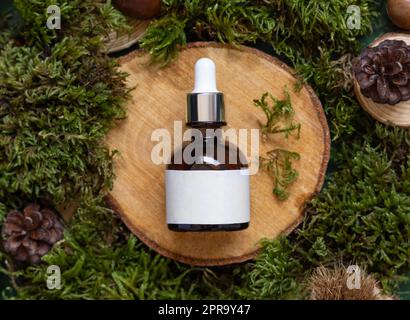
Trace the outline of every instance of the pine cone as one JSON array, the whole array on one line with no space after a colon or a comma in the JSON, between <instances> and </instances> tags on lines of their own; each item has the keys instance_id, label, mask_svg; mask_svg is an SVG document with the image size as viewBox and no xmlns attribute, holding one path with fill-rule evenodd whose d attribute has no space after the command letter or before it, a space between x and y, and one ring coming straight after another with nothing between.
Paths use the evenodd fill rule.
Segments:
<instances>
[{"instance_id":1,"label":"pine cone","mask_svg":"<svg viewBox=\"0 0 410 320\"><path fill-rule=\"evenodd\" d=\"M370 48L366 48L358 58L353 62L355 75L361 89L362 94L377 103L387 103L393 105L401 101L405 101L410 99L410 47L404 41L392 40L385 40L377 46Z\"/></svg>"},{"instance_id":2,"label":"pine cone","mask_svg":"<svg viewBox=\"0 0 410 320\"><path fill-rule=\"evenodd\" d=\"M41 262L40 258L48 252L55 243L63 238L63 226L56 214L52 211L44 208L40 210L40 206L36 204L29 204L24 208L23 213L16 210L10 211L5 220L2 230L3 244L5 251L11 254L16 261L25 262L32 264L37 264Z\"/></svg>"}]
</instances>

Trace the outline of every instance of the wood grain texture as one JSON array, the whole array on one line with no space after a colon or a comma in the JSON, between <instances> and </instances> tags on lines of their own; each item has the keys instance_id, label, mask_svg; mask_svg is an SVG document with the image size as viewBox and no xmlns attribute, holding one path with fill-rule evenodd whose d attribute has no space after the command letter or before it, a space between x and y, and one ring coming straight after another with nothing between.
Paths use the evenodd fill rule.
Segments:
<instances>
[{"instance_id":1,"label":"wood grain texture","mask_svg":"<svg viewBox=\"0 0 410 320\"><path fill-rule=\"evenodd\" d=\"M168 67L163 69L147 66L147 55L137 51L122 59L122 70L129 73L128 84L136 87L128 106L128 117L109 133L107 140L109 147L121 151L115 162L116 181L108 199L112 206L130 229L145 243L164 256L192 265L223 265L241 262L255 257L259 249L260 240L264 238L272 239L291 231L302 221L305 203L321 189L329 157L330 141L328 126L319 100L309 86L304 86L299 93L292 92L296 81L291 69L278 60L255 49L246 47L234 48L213 43L193 43L180 52L178 60ZM265 172L260 171L251 178L251 218L250 227L244 231L226 232L179 233L168 230L165 217L164 165L155 165L151 160L150 155L155 142L151 141L151 133L158 128L166 128L172 132L173 120L185 120L186 94L193 89L193 70L195 62L202 57L209 57L216 62L218 87L225 95L227 128L259 128L258 120L264 121L264 113L252 105L252 100L269 91L278 98L283 98L285 85L289 88L292 103L296 113L294 120L301 123L301 140L277 135L266 142L261 141L260 148L261 155L274 148L286 148L300 153L302 159L294 164L300 175L297 182L290 187L291 194L288 200L282 202L275 199L272 194L273 182Z\"/></svg>"},{"instance_id":2,"label":"wood grain texture","mask_svg":"<svg viewBox=\"0 0 410 320\"><path fill-rule=\"evenodd\" d=\"M402 101L394 105L384 104L377 103L370 99L366 97L360 92L360 88L359 84L354 77L354 88L355 94L360 104L372 117L381 122L385 124L395 125L404 128L410 128L410 100L406 101ZM401 40L405 41L410 46L410 34L404 33L386 33L380 37L370 44L370 48L376 46L383 41L387 39L397 40Z\"/></svg>"},{"instance_id":3,"label":"wood grain texture","mask_svg":"<svg viewBox=\"0 0 410 320\"><path fill-rule=\"evenodd\" d=\"M119 34L116 32L111 32L106 40L106 49L108 53L112 53L120 51L128 48L135 44L144 34L149 25L152 20L140 20L129 18L129 24L131 28L131 32L124 32Z\"/></svg>"}]
</instances>

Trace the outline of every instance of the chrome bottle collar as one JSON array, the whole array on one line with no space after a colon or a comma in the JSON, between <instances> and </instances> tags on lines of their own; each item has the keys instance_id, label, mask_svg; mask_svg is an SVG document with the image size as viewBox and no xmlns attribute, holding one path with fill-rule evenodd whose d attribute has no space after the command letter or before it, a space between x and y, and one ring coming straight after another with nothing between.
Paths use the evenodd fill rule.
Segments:
<instances>
[{"instance_id":1,"label":"chrome bottle collar","mask_svg":"<svg viewBox=\"0 0 410 320\"><path fill-rule=\"evenodd\" d=\"M195 123L208 122L206 123L213 122L220 123L225 121L224 100L223 93L219 92L213 92L209 93L191 93L187 94L187 124L194 125Z\"/></svg>"}]
</instances>

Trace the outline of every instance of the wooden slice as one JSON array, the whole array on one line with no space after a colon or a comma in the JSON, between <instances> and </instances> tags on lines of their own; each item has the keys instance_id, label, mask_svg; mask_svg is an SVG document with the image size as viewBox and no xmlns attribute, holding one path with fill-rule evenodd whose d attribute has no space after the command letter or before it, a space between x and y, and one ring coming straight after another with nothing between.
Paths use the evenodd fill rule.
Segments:
<instances>
[{"instance_id":1,"label":"wooden slice","mask_svg":"<svg viewBox=\"0 0 410 320\"><path fill-rule=\"evenodd\" d=\"M305 203L321 189L329 157L330 142L328 126L319 100L308 86L304 86L299 93L292 92L296 81L291 69L278 60L257 50L246 47L234 48L213 43L194 43L181 51L178 60L168 67L160 69L147 65L148 56L140 52L133 53L122 59L122 70L130 74L128 85L136 88L128 105L128 117L109 133L107 140L109 147L121 151L115 162L116 181L109 197L109 202L134 234L149 246L163 255L191 265L223 265L241 262L255 257L260 246L260 240L264 238L273 239L294 229L302 221ZM296 114L295 121L301 123L301 140L291 137L287 140L283 136L277 135L268 141L260 143L260 156L275 148L283 148L300 153L302 159L294 164L300 175L296 183L290 187L291 194L287 201L279 201L272 195L273 183L270 176L261 170L251 178L251 218L250 227L244 231L227 232L179 233L167 230L165 213L164 172L165 165L155 165L150 158L152 148L157 142L151 141L151 133L158 128L167 128L173 137L173 121L185 119L186 93L192 91L194 63L201 57L209 57L216 63L218 89L225 93L226 117L230 128L259 128L258 120L265 121L263 112L253 106L253 100L268 91L280 99L284 99L284 88L288 88Z\"/></svg>"},{"instance_id":2,"label":"wooden slice","mask_svg":"<svg viewBox=\"0 0 410 320\"><path fill-rule=\"evenodd\" d=\"M404 128L410 128L410 100L406 101L402 101L394 105L376 103L371 99L366 97L360 92L360 88L359 84L354 77L354 88L356 96L360 104L372 117L381 122L385 124L389 124L398 126ZM401 40L405 41L410 46L410 34L402 33L387 33L380 37L370 44L370 48L376 46L383 41L387 39L397 40Z\"/></svg>"},{"instance_id":3,"label":"wooden slice","mask_svg":"<svg viewBox=\"0 0 410 320\"><path fill-rule=\"evenodd\" d=\"M119 33L112 31L108 36L106 43L106 49L108 53L112 53L120 51L128 48L135 44L144 34L149 25L152 20L141 20L133 19L129 18L129 24L132 30L128 32Z\"/></svg>"}]
</instances>

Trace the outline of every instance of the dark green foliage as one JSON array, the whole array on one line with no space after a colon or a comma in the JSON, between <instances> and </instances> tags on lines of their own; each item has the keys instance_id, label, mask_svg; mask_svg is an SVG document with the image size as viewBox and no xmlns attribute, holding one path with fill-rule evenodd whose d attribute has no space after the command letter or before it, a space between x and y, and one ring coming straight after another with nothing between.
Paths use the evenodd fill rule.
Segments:
<instances>
[{"instance_id":1,"label":"dark green foliage","mask_svg":"<svg viewBox=\"0 0 410 320\"><path fill-rule=\"evenodd\" d=\"M319 56L311 61L302 60L297 63L296 70L303 79L302 81L311 84L318 95L321 101L329 122L334 141L343 136L347 137L353 133L358 124L357 122L360 117L359 112L361 108L353 97L352 83L352 68L351 61L354 55L350 54L346 54L333 61L331 51L321 51Z\"/></svg>"},{"instance_id":2,"label":"dark green foliage","mask_svg":"<svg viewBox=\"0 0 410 320\"><path fill-rule=\"evenodd\" d=\"M10 15L6 14L1 14L0 12L0 50L2 50L5 45L8 41L10 37L11 31L9 28L10 19Z\"/></svg>"},{"instance_id":3,"label":"dark green foliage","mask_svg":"<svg viewBox=\"0 0 410 320\"><path fill-rule=\"evenodd\" d=\"M267 240L262 242L263 251L261 255L257 258L249 276L251 285L245 295L247 298L260 299L294 299L302 297L303 284L301 280L305 271L303 266L299 260L293 257L293 245L285 238L281 238L272 242Z\"/></svg>"},{"instance_id":4,"label":"dark green foliage","mask_svg":"<svg viewBox=\"0 0 410 320\"><path fill-rule=\"evenodd\" d=\"M354 261L367 266L370 271L383 275L384 279L395 276L398 272L408 270L410 263L410 185L409 181L410 169L410 133L396 128L386 128L378 123L372 132L368 132L364 139L358 139L352 143L343 143L339 160L340 168L331 178L327 187L312 203L312 215L308 217L299 233L299 237L311 240L321 237L325 238L326 247L332 254L349 261Z\"/></svg>"},{"instance_id":5,"label":"dark green foliage","mask_svg":"<svg viewBox=\"0 0 410 320\"><path fill-rule=\"evenodd\" d=\"M101 38L89 38L89 29L90 17L84 19L84 29L74 37L52 31L38 25L45 22L46 15L33 15L32 12L43 12L52 1L15 1L26 23L21 32L26 35L21 40L24 45L5 44L0 54L0 199L3 208L15 208L32 199L42 199L52 204L57 204L90 191L98 193L102 187L110 187L112 183L112 155L101 142L106 132L113 124L113 120L124 117L125 113L121 105L128 95L124 83L125 75L116 70L117 63L101 52ZM83 25L76 16L79 12L91 7L91 2L103 8L102 2L88 1L75 1L76 9L67 4L63 5L63 11L72 16L77 28ZM97 29L109 27L113 24L108 15L108 20L101 20Z\"/></svg>"},{"instance_id":6,"label":"dark green foliage","mask_svg":"<svg viewBox=\"0 0 410 320\"><path fill-rule=\"evenodd\" d=\"M141 46L149 50L149 52L153 58L151 62L164 64L165 65L175 58L178 52L178 48L186 44L186 36L184 31L185 25L185 21L179 19L174 16L170 16L164 19L157 21L149 27L141 43Z\"/></svg>"},{"instance_id":7,"label":"dark green foliage","mask_svg":"<svg viewBox=\"0 0 410 320\"><path fill-rule=\"evenodd\" d=\"M378 15L376 10L374 1L364 0L352 2L348 0L328 1L293 0L258 0L254 1L244 0L213 0L209 1L189 0L165 0L166 14L163 18L152 23L150 28L141 42L142 46L153 54L154 60L168 61L176 55L177 45L186 43L180 28L191 38L217 41L235 44L260 40L271 44L278 54L282 54L295 62L300 59L309 59L318 54L318 48L322 47L332 52L341 53L357 47L356 37L368 33L371 29L371 19ZM347 9L353 3L361 9L361 29L347 29L346 22L349 16ZM170 31L178 28L178 35L172 36ZM173 27L176 15L179 21L178 27Z\"/></svg>"},{"instance_id":8,"label":"dark green foliage","mask_svg":"<svg viewBox=\"0 0 410 320\"><path fill-rule=\"evenodd\" d=\"M86 46L93 45L97 46L101 45L100 38L106 35L113 29L121 30L128 29L125 23L125 17L112 7L111 1L98 0L94 1L86 0L72 0L68 1L46 0L14 0L14 4L18 11L24 23L24 29L22 32L28 45L36 45L39 49L44 49L67 36L70 37L75 36L76 40L85 41ZM49 16L46 9L51 5L58 5L61 13L61 30L51 30L46 27L46 23Z\"/></svg>"}]
</instances>

